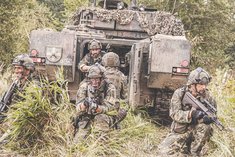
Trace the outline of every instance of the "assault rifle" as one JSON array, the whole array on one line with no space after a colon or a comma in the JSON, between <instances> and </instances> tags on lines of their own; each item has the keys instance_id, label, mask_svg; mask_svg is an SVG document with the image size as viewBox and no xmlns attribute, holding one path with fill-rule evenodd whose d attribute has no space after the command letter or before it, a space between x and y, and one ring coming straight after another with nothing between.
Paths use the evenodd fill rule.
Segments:
<instances>
[{"instance_id":1,"label":"assault rifle","mask_svg":"<svg viewBox=\"0 0 235 157\"><path fill-rule=\"evenodd\" d=\"M73 117L73 123L72 121L74 128L74 136L75 136L79 128L79 123L82 118L86 116L90 117L92 119L94 118L96 114L95 112L96 108L93 107L97 106L97 102L96 98L86 97L88 98L86 98L79 102L85 101L84 102L84 104L86 107L87 108L86 111L83 111L78 114L74 119Z\"/></svg>"},{"instance_id":2,"label":"assault rifle","mask_svg":"<svg viewBox=\"0 0 235 157\"><path fill-rule=\"evenodd\" d=\"M87 97L84 102L84 106L85 105L87 109L86 113L89 115L95 115L95 111L98 105L97 102L96 98Z\"/></svg>"},{"instance_id":3,"label":"assault rifle","mask_svg":"<svg viewBox=\"0 0 235 157\"><path fill-rule=\"evenodd\" d=\"M0 122L2 122L2 120L7 116L2 115L2 111L3 112L7 111L11 103L12 97L13 95L16 91L18 87L19 80L15 80L11 85L8 90L7 90L3 96L0 101Z\"/></svg>"},{"instance_id":4,"label":"assault rifle","mask_svg":"<svg viewBox=\"0 0 235 157\"><path fill-rule=\"evenodd\" d=\"M217 109L211 104L207 101L208 100L203 99L200 101L196 98L189 92L187 91L184 96L182 102L184 104L191 104L192 106L193 107L204 112L207 116L211 118L214 124L221 130L225 129L224 128L224 127L220 121L218 119L216 115Z\"/></svg>"}]
</instances>

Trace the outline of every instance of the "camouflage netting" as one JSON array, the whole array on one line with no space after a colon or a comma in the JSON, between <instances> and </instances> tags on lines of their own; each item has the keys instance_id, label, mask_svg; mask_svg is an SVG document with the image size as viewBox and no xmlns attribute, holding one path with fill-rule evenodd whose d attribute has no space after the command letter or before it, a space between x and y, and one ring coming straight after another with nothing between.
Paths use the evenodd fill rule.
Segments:
<instances>
[{"instance_id":1,"label":"camouflage netting","mask_svg":"<svg viewBox=\"0 0 235 157\"><path fill-rule=\"evenodd\" d=\"M114 20L119 24L121 25L125 25L129 24L134 20L138 21L140 27L150 35L159 34L163 34L176 36L180 36L185 35L185 34L182 22L173 15L170 13L162 11L150 12L143 12L131 10L107 10L99 8L83 8L79 10L78 10L72 18L71 24L76 25L80 24L79 23L79 16L81 12L86 10L87 13L91 12L94 13L99 20L103 22L110 22Z\"/></svg>"}]
</instances>

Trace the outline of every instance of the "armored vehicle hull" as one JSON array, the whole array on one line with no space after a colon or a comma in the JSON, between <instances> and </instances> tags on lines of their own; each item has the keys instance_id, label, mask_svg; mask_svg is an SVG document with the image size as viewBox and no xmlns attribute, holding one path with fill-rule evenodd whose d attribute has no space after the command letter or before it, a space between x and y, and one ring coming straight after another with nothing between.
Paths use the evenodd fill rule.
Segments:
<instances>
[{"instance_id":1,"label":"armored vehicle hull","mask_svg":"<svg viewBox=\"0 0 235 157\"><path fill-rule=\"evenodd\" d=\"M59 67L63 67L65 77L68 81L70 98L72 101L76 99L76 93L80 83L85 76L78 70L77 66L81 59L88 53L88 42L93 39L98 39L101 43L104 51L112 51L118 54L120 58L120 68L123 73L128 76L128 101L131 106L138 107L149 105L159 108L166 108L173 91L185 83L189 72L190 55L191 47L189 41L185 38L184 33L183 26L180 20L179 20L169 13L156 11L145 11L125 9L123 10L92 7L90 8L82 8L75 14L71 23L63 31L59 32L48 30L32 30L30 37L30 50L31 56L36 64L37 72L46 76L51 80L55 80L55 73Z\"/></svg>"}]
</instances>

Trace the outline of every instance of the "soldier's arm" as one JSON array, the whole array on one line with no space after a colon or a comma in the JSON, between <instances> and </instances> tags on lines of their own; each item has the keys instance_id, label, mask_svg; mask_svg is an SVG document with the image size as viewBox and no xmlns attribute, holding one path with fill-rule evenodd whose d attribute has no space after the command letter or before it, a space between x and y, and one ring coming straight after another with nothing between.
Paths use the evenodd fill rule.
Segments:
<instances>
[{"instance_id":1,"label":"soldier's arm","mask_svg":"<svg viewBox=\"0 0 235 157\"><path fill-rule=\"evenodd\" d=\"M77 92L76 103L76 110L79 111L85 109L82 107L86 107L84 105L85 98L87 97L87 83L83 83L79 88Z\"/></svg>"},{"instance_id":2,"label":"soldier's arm","mask_svg":"<svg viewBox=\"0 0 235 157\"><path fill-rule=\"evenodd\" d=\"M191 110L184 111L182 106L181 99L182 101L183 91L182 93L181 89L177 89L174 93L171 100L170 105L170 117L175 121L181 123L191 123Z\"/></svg>"},{"instance_id":3,"label":"soldier's arm","mask_svg":"<svg viewBox=\"0 0 235 157\"><path fill-rule=\"evenodd\" d=\"M117 103L116 94L116 88L113 86L115 85L109 84L109 88L108 88L106 97L105 97L102 105L100 105L102 112L103 113L105 113L111 115L116 115L117 113L115 106L115 103Z\"/></svg>"},{"instance_id":4,"label":"soldier's arm","mask_svg":"<svg viewBox=\"0 0 235 157\"><path fill-rule=\"evenodd\" d=\"M89 63L88 58L89 58L88 54L86 55L84 55L86 56L82 59L78 65L78 69L82 71L83 72L87 72L89 70L90 66L88 66Z\"/></svg>"}]
</instances>

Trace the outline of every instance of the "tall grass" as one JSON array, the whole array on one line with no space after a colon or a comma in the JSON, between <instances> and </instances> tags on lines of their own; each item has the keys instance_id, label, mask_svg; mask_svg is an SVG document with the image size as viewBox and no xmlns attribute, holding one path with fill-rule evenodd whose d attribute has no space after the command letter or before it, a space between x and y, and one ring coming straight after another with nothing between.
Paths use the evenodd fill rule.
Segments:
<instances>
[{"instance_id":1,"label":"tall grass","mask_svg":"<svg viewBox=\"0 0 235 157\"><path fill-rule=\"evenodd\" d=\"M213 94L217 101L218 115L219 118L224 125L225 126L225 130L224 131L220 131L216 128L214 128L214 135L211 140L211 148L213 148L208 156L229 157L234 157L235 155L235 113L234 115L235 109L235 80L234 75L230 74L230 76L228 76L228 70L224 69L222 70L217 70L215 76L210 87Z\"/></svg>"},{"instance_id":2,"label":"tall grass","mask_svg":"<svg viewBox=\"0 0 235 157\"><path fill-rule=\"evenodd\" d=\"M24 156L35 156L39 157L46 156L52 157L57 156L66 157L82 156L86 157L101 156L118 156L122 157L131 156L157 156L157 146L169 132L169 128L153 124L145 114L146 113L129 111L127 116L121 124L121 130L113 130L102 132L98 128L94 127L88 138L81 143L75 143L73 140L73 128L71 124L71 119L75 114L75 109L73 105L69 103L69 99L67 91L67 83L64 79L62 74L59 73L55 82L50 82L47 80L42 81L39 86L32 84L26 89L25 93L21 95L24 99L16 104L9 112L6 130L9 130L10 134L8 141L3 150L0 150L0 154L7 154L11 156L15 156L20 154ZM224 70L218 70L213 78L210 88L218 103L218 116L226 128L226 131L219 131L215 126L214 131L214 135L209 143L208 150L208 157L220 156L233 157L235 152L235 115L233 114L235 109L235 93L234 88L235 79L231 78L224 82Z\"/></svg>"}]
</instances>

